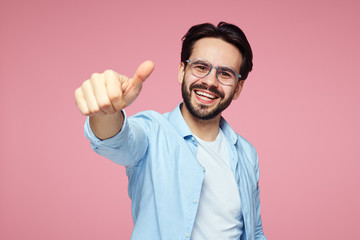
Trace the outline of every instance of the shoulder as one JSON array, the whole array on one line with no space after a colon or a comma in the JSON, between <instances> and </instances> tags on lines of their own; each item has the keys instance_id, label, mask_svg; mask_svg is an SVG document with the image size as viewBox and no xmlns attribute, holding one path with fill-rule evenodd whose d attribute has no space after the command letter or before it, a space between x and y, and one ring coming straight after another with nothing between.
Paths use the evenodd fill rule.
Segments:
<instances>
[{"instance_id":1,"label":"shoulder","mask_svg":"<svg viewBox=\"0 0 360 240\"><path fill-rule=\"evenodd\" d=\"M251 151L255 151L255 147L246 139L234 131L227 121L223 118L222 118L220 122L220 127L223 131L228 140L233 144L234 144L238 147L245 149L243 150Z\"/></svg>"},{"instance_id":2,"label":"shoulder","mask_svg":"<svg viewBox=\"0 0 360 240\"><path fill-rule=\"evenodd\" d=\"M238 146L239 144L244 150L254 152L256 153L256 150L253 144L251 143L246 139L240 135L236 133L237 139Z\"/></svg>"}]
</instances>

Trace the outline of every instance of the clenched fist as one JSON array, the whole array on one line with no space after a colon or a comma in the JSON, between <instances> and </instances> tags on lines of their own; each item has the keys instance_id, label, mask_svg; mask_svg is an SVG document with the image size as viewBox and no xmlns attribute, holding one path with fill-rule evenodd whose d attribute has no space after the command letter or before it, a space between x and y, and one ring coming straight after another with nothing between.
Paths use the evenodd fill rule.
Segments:
<instances>
[{"instance_id":1,"label":"clenched fist","mask_svg":"<svg viewBox=\"0 0 360 240\"><path fill-rule=\"evenodd\" d=\"M94 73L89 80L84 81L80 88L75 90L75 97L77 106L82 114L88 116L103 116L109 114L113 114L123 109L134 101L139 94L141 90L143 82L145 81L152 72L154 68L153 62L149 61L144 61L138 68L132 78L119 74L111 70L107 70L103 73Z\"/></svg>"},{"instance_id":2,"label":"clenched fist","mask_svg":"<svg viewBox=\"0 0 360 240\"><path fill-rule=\"evenodd\" d=\"M111 137L117 134L121 130L124 119L121 110L132 103L140 93L143 82L147 79L154 69L154 64L150 61L144 61L138 68L132 78L119 74L111 70L107 70L103 73L94 73L89 80L84 81L80 88L75 90L75 97L76 103L80 111L83 115L90 116L89 123L93 132L99 139L103 140Z\"/></svg>"}]
</instances>

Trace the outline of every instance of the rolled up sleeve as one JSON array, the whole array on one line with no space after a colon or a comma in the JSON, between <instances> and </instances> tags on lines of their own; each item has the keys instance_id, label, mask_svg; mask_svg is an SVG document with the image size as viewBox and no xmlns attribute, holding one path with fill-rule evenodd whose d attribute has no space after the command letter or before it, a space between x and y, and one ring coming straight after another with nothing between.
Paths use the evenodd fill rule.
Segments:
<instances>
[{"instance_id":1,"label":"rolled up sleeve","mask_svg":"<svg viewBox=\"0 0 360 240\"><path fill-rule=\"evenodd\" d=\"M148 144L147 136L143 127L144 125L140 123L141 118L130 122L123 110L124 118L124 123L122 128L120 132L114 136L108 139L102 140L96 137L91 128L89 122L89 116L87 119L84 126L84 134L89 140L92 148L96 153L109 159L118 164L122 165L126 167L130 167L134 166L141 160L143 156L146 151Z\"/></svg>"}]
</instances>

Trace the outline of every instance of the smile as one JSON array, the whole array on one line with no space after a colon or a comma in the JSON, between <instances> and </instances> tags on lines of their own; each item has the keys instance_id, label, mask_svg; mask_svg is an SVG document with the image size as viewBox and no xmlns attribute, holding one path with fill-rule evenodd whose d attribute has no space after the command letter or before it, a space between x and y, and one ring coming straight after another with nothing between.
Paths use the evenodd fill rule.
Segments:
<instances>
[{"instance_id":1,"label":"smile","mask_svg":"<svg viewBox=\"0 0 360 240\"><path fill-rule=\"evenodd\" d=\"M193 91L195 92L196 96L200 99L205 101L214 100L218 98L218 96L211 94L207 92L205 92L198 90Z\"/></svg>"}]
</instances>

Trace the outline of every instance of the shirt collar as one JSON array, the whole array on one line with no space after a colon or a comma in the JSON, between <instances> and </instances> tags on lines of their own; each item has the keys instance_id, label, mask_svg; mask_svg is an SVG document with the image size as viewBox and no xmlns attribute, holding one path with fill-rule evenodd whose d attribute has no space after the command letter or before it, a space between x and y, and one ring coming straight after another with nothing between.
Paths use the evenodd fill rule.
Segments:
<instances>
[{"instance_id":1,"label":"shirt collar","mask_svg":"<svg viewBox=\"0 0 360 240\"><path fill-rule=\"evenodd\" d=\"M224 134L230 142L231 144L236 145L238 138L236 133L227 122L223 117L221 117L220 122L220 128L223 130Z\"/></svg>"},{"instance_id":2,"label":"shirt collar","mask_svg":"<svg viewBox=\"0 0 360 240\"><path fill-rule=\"evenodd\" d=\"M184 119L181 113L181 107L182 103L181 103L177 105L177 106L169 115L169 120L170 122L174 127L181 135L184 138L188 136L192 136L193 135L190 129Z\"/></svg>"},{"instance_id":3,"label":"shirt collar","mask_svg":"<svg viewBox=\"0 0 360 240\"><path fill-rule=\"evenodd\" d=\"M182 103L181 103L177 105L177 106L173 111L169 113L169 120L170 122L174 127L180 133L183 138L190 136L194 136L193 135L190 129L184 119L181 113L181 109ZM227 122L223 117L221 117L220 124L220 128L223 130L224 134L231 144L235 145L237 142L237 135Z\"/></svg>"}]
</instances>

